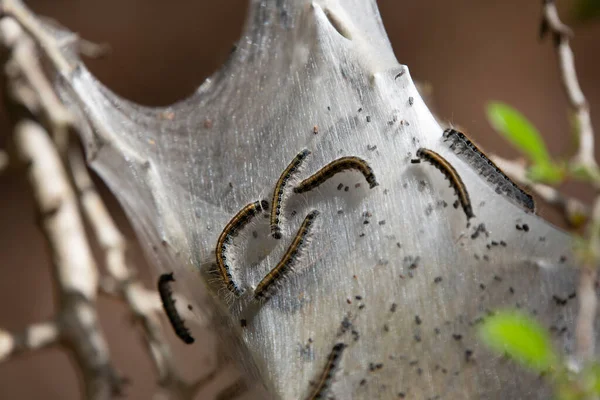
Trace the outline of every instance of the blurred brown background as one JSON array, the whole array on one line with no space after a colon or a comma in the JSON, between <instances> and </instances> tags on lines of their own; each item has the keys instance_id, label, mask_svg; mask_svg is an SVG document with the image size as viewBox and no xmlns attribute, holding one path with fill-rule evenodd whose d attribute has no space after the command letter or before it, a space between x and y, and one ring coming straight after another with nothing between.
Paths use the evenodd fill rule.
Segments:
<instances>
[{"instance_id":1,"label":"blurred brown background","mask_svg":"<svg viewBox=\"0 0 600 400\"><path fill-rule=\"evenodd\" d=\"M538 41L539 1L507 0L404 1L382 0L379 4L383 20L399 61L409 66L414 80L432 85L433 111L441 118L464 127L486 150L509 157L517 154L491 130L485 119L484 106L490 99L508 102L525 114L542 131L553 154L566 154L572 147L566 101L561 89L552 45ZM184 1L169 3L162 0L31 0L27 2L37 13L51 17L90 40L109 43L113 51L107 58L87 63L102 82L122 96L146 105L166 105L188 95L224 61L241 31L246 8L246 1ZM33 204L21 171L11 171L0 176L0 294L0 327L17 332L29 323L44 320L53 315L52 285L43 239L34 225ZM49 350L23 356L0 366L0 399L79 399L77 376L66 355L58 350ZM155 391L155 373L122 307L114 301L100 298L100 311L116 365L133 381L127 389L127 398L148 400ZM595 128L600 130L600 19L582 24L568 17L572 2L558 2L564 18L574 29L576 36L573 44L579 77L590 104ZM104 190L108 202L127 236L131 238L130 254L148 284L154 286L133 235L114 199ZM6 116L0 113L0 144L4 143L7 131ZM191 360L199 376L206 359ZM541 214L558 222L542 205ZM569 191L583 196L576 187L568 187Z\"/></svg>"}]
</instances>

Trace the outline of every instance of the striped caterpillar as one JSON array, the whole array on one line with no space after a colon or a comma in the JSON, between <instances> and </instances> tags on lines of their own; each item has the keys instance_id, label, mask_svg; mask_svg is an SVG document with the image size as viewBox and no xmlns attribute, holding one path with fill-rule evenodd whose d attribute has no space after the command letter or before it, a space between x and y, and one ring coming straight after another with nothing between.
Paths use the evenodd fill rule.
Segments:
<instances>
[{"instance_id":1,"label":"striped caterpillar","mask_svg":"<svg viewBox=\"0 0 600 400\"><path fill-rule=\"evenodd\" d=\"M495 189L496 193L504 195L528 212L535 212L535 204L532 196L522 189L515 183L497 166L463 133L453 129L446 129L443 133L444 142L450 142L450 149L467 163L475 168L482 177Z\"/></svg>"},{"instance_id":2,"label":"striped caterpillar","mask_svg":"<svg viewBox=\"0 0 600 400\"><path fill-rule=\"evenodd\" d=\"M429 163L442 172L442 174L450 181L450 186L454 189L460 203L467 218L467 221L475 216L472 209L470 198L465 185L460 176L451 164L440 155L434 151L424 148L419 148L416 155L420 158L411 160L411 163L418 163L422 160Z\"/></svg>"},{"instance_id":3,"label":"striped caterpillar","mask_svg":"<svg viewBox=\"0 0 600 400\"><path fill-rule=\"evenodd\" d=\"M298 171L305 158L310 154L309 150L305 149L296 155L296 156L288 166L284 170L277 182L273 193L271 214L270 219L271 236L276 239L281 239L282 236L280 224L282 203L283 203L284 192L287 185L292 176Z\"/></svg>"},{"instance_id":4,"label":"striped caterpillar","mask_svg":"<svg viewBox=\"0 0 600 400\"><path fill-rule=\"evenodd\" d=\"M299 194L307 192L316 188L338 173L348 170L356 170L363 174L371 189L379 185L372 169L366 161L358 157L352 156L347 156L336 159L322 168L314 174L301 182L294 188L294 192Z\"/></svg>"},{"instance_id":5,"label":"striped caterpillar","mask_svg":"<svg viewBox=\"0 0 600 400\"><path fill-rule=\"evenodd\" d=\"M231 272L231 267L227 259L227 246L232 242L234 237L246 226L251 222L253 218L262 212L268 210L269 205L266 200L261 200L249 204L242 208L228 223L223 230L218 239L215 251L218 271L221 278L227 289L235 295L239 297L243 292L241 288L233 279Z\"/></svg>"},{"instance_id":6,"label":"striped caterpillar","mask_svg":"<svg viewBox=\"0 0 600 400\"><path fill-rule=\"evenodd\" d=\"M265 300L269 298L272 292L272 289L279 280L292 270L297 260L300 251L305 244L315 220L319 214L319 210L312 210L305 218L292 242L284 255L277 265L265 276L257 286L254 292L254 296L255 300Z\"/></svg>"}]
</instances>

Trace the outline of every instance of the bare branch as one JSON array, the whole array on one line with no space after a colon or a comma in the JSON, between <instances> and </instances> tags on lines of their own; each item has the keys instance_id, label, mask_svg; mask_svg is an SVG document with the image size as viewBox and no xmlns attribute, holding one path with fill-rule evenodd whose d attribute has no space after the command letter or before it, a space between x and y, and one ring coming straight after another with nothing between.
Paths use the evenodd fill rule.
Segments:
<instances>
[{"instance_id":1,"label":"bare branch","mask_svg":"<svg viewBox=\"0 0 600 400\"><path fill-rule=\"evenodd\" d=\"M57 344L59 337L59 328L55 321L50 321L31 325L23 333L9 333L0 329L0 363L23 352L30 351L39 350L49 346Z\"/></svg>"},{"instance_id":2,"label":"bare branch","mask_svg":"<svg viewBox=\"0 0 600 400\"><path fill-rule=\"evenodd\" d=\"M575 355L576 359L580 364L594 359L595 348L595 336L594 325L596 317L597 307L597 298L595 289L597 277L597 270L596 266L583 266L580 271L580 277L578 289L579 309L577 317L575 331L576 344Z\"/></svg>"},{"instance_id":3,"label":"bare branch","mask_svg":"<svg viewBox=\"0 0 600 400\"><path fill-rule=\"evenodd\" d=\"M15 105L14 116L25 116L17 119L15 138L19 158L30 167L31 182L40 206L44 231L51 245L61 293L61 309L57 320L62 334L54 338L67 344L74 352L75 358L83 371L86 384L87 397L94 399L108 398L120 390L121 381L110 365L108 349L99 327L94 303L99 287L97 269L90 252L79 215L79 208L70 181L76 186L81 207L105 256L105 263L115 295L125 300L131 311L143 328L143 336L158 372L161 385L171 394L172 398L190 399L216 377L216 371L188 384L179 374L167 343L162 333L157 313L162 307L157 294L146 289L136 280L125 259L126 243L97 192L89 175L80 149L73 147L69 151L69 130L73 123L72 117L59 100L41 68L35 44L39 45L59 72L65 72L66 65L55 41L47 34L33 15L18 1L5 1L4 13L15 16L32 38L11 18L2 18L2 35L4 47L12 54L7 66L9 103ZM54 144L50 141L41 125L29 119L33 114L53 130ZM6 351L14 355L21 346L7 334ZM63 160L69 163L70 180L62 168L62 162L54 150L53 144L60 149ZM90 45L77 38L78 44Z\"/></svg>"},{"instance_id":4,"label":"bare branch","mask_svg":"<svg viewBox=\"0 0 600 400\"><path fill-rule=\"evenodd\" d=\"M571 226L576 227L580 226L588 220L590 212L589 208L577 199L568 197L562 194L556 189L547 185L532 182L527 178L525 166L516 161L511 161L495 156L491 156L492 161L502 169L506 174L519 183L530 188L539 197L549 205L557 209L563 216L566 222Z\"/></svg>"},{"instance_id":5,"label":"bare branch","mask_svg":"<svg viewBox=\"0 0 600 400\"><path fill-rule=\"evenodd\" d=\"M74 65L70 64L60 52L58 46L56 46L54 38L44 29L40 22L30 10L25 6L21 0L3 0L1 7L2 13L13 17L26 31L43 50L44 54L49 58L53 65L60 74L67 75L73 70Z\"/></svg>"},{"instance_id":6,"label":"bare branch","mask_svg":"<svg viewBox=\"0 0 600 400\"><path fill-rule=\"evenodd\" d=\"M61 309L59 316L63 340L72 351L84 372L87 396L93 399L105 399L120 391L120 381L110 363L108 348L101 331L94 304L97 287L97 272L78 212L76 202L52 143L40 125L32 121L23 120L15 125L15 146L22 161L29 165L29 177L40 213L42 230L47 240L52 253L54 271L59 289Z\"/></svg>"},{"instance_id":7,"label":"bare branch","mask_svg":"<svg viewBox=\"0 0 600 400\"><path fill-rule=\"evenodd\" d=\"M598 233L598 226L600 219L600 197L595 200L592 217L592 222L589 226L589 244L592 256L589 260L584 262L580 271L580 278L578 292L579 309L576 323L575 334L576 341L575 358L579 365L594 359L595 353L595 330L594 330L598 301L596 293L597 269L597 260L600 255L600 233Z\"/></svg>"},{"instance_id":8,"label":"bare branch","mask_svg":"<svg viewBox=\"0 0 600 400\"><path fill-rule=\"evenodd\" d=\"M155 292L150 292L134 279L132 270L127 266L125 258L126 244L123 236L114 222L96 190L87 170L81 151L77 148L72 148L69 153L70 166L84 213L91 226L95 236L105 254L105 265L118 295L124 299L136 319L140 322L145 334L141 335L145 342L151 354L159 375L159 380L162 386L176 393L185 392L184 388L188 386L177 372L172 355L165 339L162 334L156 311L162 311L162 306Z\"/></svg>"},{"instance_id":9,"label":"bare branch","mask_svg":"<svg viewBox=\"0 0 600 400\"><path fill-rule=\"evenodd\" d=\"M11 18L3 18L0 22L0 33L2 45L11 56L6 65L6 103L11 107L14 130L14 143L16 156L28 169L28 178L35 198L42 231L47 241L52 257L52 266L58 289L59 299L59 313L56 320L60 330L60 340L72 353L83 373L87 398L92 399L107 399L120 392L122 382L111 365L107 344L101 331L95 306L98 283L97 270L79 213L76 199L56 149L42 126L30 118L33 115L52 120L54 116L53 112L62 108L51 101L42 93L51 89L36 61L36 52L31 40ZM61 119L59 110L57 120Z\"/></svg>"},{"instance_id":10,"label":"bare branch","mask_svg":"<svg viewBox=\"0 0 600 400\"><path fill-rule=\"evenodd\" d=\"M579 137L579 149L573 160L576 164L580 164L595 175L597 174L597 165L594 153L594 134L588 104L579 84L576 72L573 53L570 47L569 41L573 31L560 21L554 0L545 0L543 3L541 28L540 33L542 38L549 30L553 37L557 52L563 87L565 91L576 118ZM600 241L597 232L600 216L600 198L597 198L594 205L590 232L589 245L595 257L590 261L583 262L580 272L580 280L578 289L579 309L576 324L576 342L575 357L579 365L594 358L595 350L595 335L594 326L597 308L597 298L595 290L597 275L597 268L596 261L600 253Z\"/></svg>"},{"instance_id":11,"label":"bare branch","mask_svg":"<svg viewBox=\"0 0 600 400\"><path fill-rule=\"evenodd\" d=\"M90 58L100 58L105 56L111 52L111 46L107 43L95 43L80 37L76 34L72 33L63 37L57 41L53 38L50 39L61 47L66 47L70 45L74 45L78 53ZM56 20L46 16L35 16L37 20L42 21L45 25L49 25L64 32L68 32L69 29Z\"/></svg>"},{"instance_id":12,"label":"bare branch","mask_svg":"<svg viewBox=\"0 0 600 400\"><path fill-rule=\"evenodd\" d=\"M36 45L32 38L20 33L21 29L9 24L5 30L5 46L12 49L11 60L12 68L24 82L11 81L10 84L16 83L22 90L26 87L35 89L35 102L40 102L35 107L45 125L51 130L53 138L61 152L66 151L68 140L68 131L73 122L73 117L60 101L51 84L44 74L37 55ZM34 105L29 100L29 109Z\"/></svg>"},{"instance_id":13,"label":"bare branch","mask_svg":"<svg viewBox=\"0 0 600 400\"><path fill-rule=\"evenodd\" d=\"M116 226L95 188L93 182L88 174L87 169L80 151L78 148L72 148L69 153L69 159L71 172L77 189L84 213L92 228L95 236L105 254L105 264L110 275L115 279L120 282L126 281L132 277L132 273L127 266L125 260L126 243L121 233Z\"/></svg>"},{"instance_id":14,"label":"bare branch","mask_svg":"<svg viewBox=\"0 0 600 400\"><path fill-rule=\"evenodd\" d=\"M542 37L549 31L551 32L557 49L558 62L563 86L576 118L579 137L579 149L573 161L586 167L593 171L597 169L594 153L594 134L589 110L589 106L579 84L576 72L573 53L570 47L569 42L572 32L569 28L560 21L554 0L546 0L543 2L541 30L540 32Z\"/></svg>"}]
</instances>

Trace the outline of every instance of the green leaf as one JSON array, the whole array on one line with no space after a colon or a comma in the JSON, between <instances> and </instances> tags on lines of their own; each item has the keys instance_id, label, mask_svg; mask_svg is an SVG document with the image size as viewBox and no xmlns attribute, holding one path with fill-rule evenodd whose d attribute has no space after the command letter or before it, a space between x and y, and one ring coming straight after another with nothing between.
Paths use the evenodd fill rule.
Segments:
<instances>
[{"instance_id":1,"label":"green leaf","mask_svg":"<svg viewBox=\"0 0 600 400\"><path fill-rule=\"evenodd\" d=\"M566 172L566 167L562 165L550 163L544 164L535 164L527 170L527 178L533 181L537 182L541 182L549 184L554 185L560 184L564 179Z\"/></svg>"},{"instance_id":2,"label":"green leaf","mask_svg":"<svg viewBox=\"0 0 600 400\"><path fill-rule=\"evenodd\" d=\"M546 165L551 163L551 160L541 136L538 131L522 114L512 107L504 103L498 102L490 102L487 107L487 113L488 119L493 128L503 135L507 139L519 150L524 153L534 164Z\"/></svg>"},{"instance_id":3,"label":"green leaf","mask_svg":"<svg viewBox=\"0 0 600 400\"><path fill-rule=\"evenodd\" d=\"M502 311L484 320L479 330L480 336L487 345L497 352L507 355L521 364L538 372L545 372L549 370L555 365L557 358L546 330L530 317L524 314L512 311Z\"/></svg>"}]
</instances>

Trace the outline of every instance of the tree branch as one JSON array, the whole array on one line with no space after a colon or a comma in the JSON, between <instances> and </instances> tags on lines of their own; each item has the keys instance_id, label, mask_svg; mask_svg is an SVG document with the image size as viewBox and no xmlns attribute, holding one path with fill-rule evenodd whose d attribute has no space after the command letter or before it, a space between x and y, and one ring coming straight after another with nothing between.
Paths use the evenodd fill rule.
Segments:
<instances>
[{"instance_id":1,"label":"tree branch","mask_svg":"<svg viewBox=\"0 0 600 400\"><path fill-rule=\"evenodd\" d=\"M580 280L578 290L578 297L579 307L575 331L576 344L575 353L575 360L579 368L584 364L594 360L595 354L595 343L596 339L594 326L597 312L598 302L596 291L596 286L598 274L597 267L597 261L600 256L600 233L598 232L600 224L600 196L595 201L592 217L592 223L589 224L589 253L591 257L586 256L580 270Z\"/></svg>"},{"instance_id":2,"label":"tree branch","mask_svg":"<svg viewBox=\"0 0 600 400\"><path fill-rule=\"evenodd\" d=\"M162 306L155 293L145 289L141 283L134 279L134 272L127 266L125 258L126 244L124 237L117 227L97 192L88 172L80 149L73 147L69 153L69 162L84 214L91 226L95 237L105 254L105 264L109 275L115 286L116 294L125 301L136 320L140 322L144 334L140 336L144 341L151 355L159 376L160 385L179 397L184 393L190 393L193 399L195 390L190 390L193 385L198 390L202 386L194 384L188 385L178 372L171 353L160 327L160 323L157 317L157 312L162 312ZM213 372L202 380L208 382L215 376Z\"/></svg>"},{"instance_id":3,"label":"tree branch","mask_svg":"<svg viewBox=\"0 0 600 400\"><path fill-rule=\"evenodd\" d=\"M594 327L597 310L597 298L596 291L597 269L595 265L591 266L585 265L581 267L579 285L577 290L579 306L575 329L576 346L575 353L575 357L580 365L593 360L595 353L595 332Z\"/></svg>"},{"instance_id":4,"label":"tree branch","mask_svg":"<svg viewBox=\"0 0 600 400\"><path fill-rule=\"evenodd\" d=\"M41 68L33 40L10 18L4 18L0 24L4 47L12 55L7 66L7 96L14 112L10 115L16 117L14 140L19 157L24 164L29 166L30 179L38 204L42 227L52 250L55 270L60 290L61 309L56 323L34 325L21 335L1 334L0 339L0 362L27 350L33 350L62 341L72 350L84 373L88 398L107 399L120 392L121 380L111 366L106 342L101 332L95 308L95 301L98 289L98 275L79 215L76 198L69 183L71 179L78 190L81 207L105 255L105 262L109 275L117 285L118 295L125 300L131 311L143 328L143 337L157 369L161 385L169 391L174 398L191 399L207 383L214 379L214 372L193 383L189 384L180 376L160 327L157 312L162 310L154 292L147 291L134 277L125 260L126 243L96 191L79 149L74 147L68 152L69 174L63 169L62 162L53 145L65 151L68 147L68 132L73 122L72 117L59 100ZM54 142L50 141L41 125L29 118L35 114L54 130ZM26 17L30 32L40 33L35 26L35 20L24 15L22 9L11 9L21 18Z\"/></svg>"},{"instance_id":5,"label":"tree branch","mask_svg":"<svg viewBox=\"0 0 600 400\"><path fill-rule=\"evenodd\" d=\"M0 330L0 362L16 356L26 351L32 351L39 350L57 344L60 337L60 332L59 327L55 321L51 321L30 325L23 333L12 333Z\"/></svg>"},{"instance_id":6,"label":"tree branch","mask_svg":"<svg viewBox=\"0 0 600 400\"><path fill-rule=\"evenodd\" d=\"M557 51L558 63L561 75L562 84L570 104L574 112L577 123L577 127L579 135L579 148L577 153L574 157L574 162L587 168L591 171L595 171L597 167L594 154L594 133L591 120L588 103L580 87L578 80L575 66L573 53L568 42L573 34L570 28L561 22L555 4L553 0L544 0L542 11L542 19L540 33L542 39L548 31L552 34Z\"/></svg>"},{"instance_id":7,"label":"tree branch","mask_svg":"<svg viewBox=\"0 0 600 400\"><path fill-rule=\"evenodd\" d=\"M47 241L52 257L52 266L59 293L59 312L55 323L60 327L60 340L73 354L83 372L86 392L89 399L106 399L121 391L121 381L111 364L107 345L101 331L95 306L98 279L96 267L79 213L75 196L54 145L41 125L31 118L35 115L52 116L54 111L62 107L41 99L48 98L43 92L52 89L40 72L35 70L37 63L27 64L36 58L35 47L14 20L4 17L0 23L0 32L3 48L11 56L6 65L5 99L12 111L11 116L14 129L13 139L16 156L27 167L29 181L35 198L42 231Z\"/></svg>"},{"instance_id":8,"label":"tree branch","mask_svg":"<svg viewBox=\"0 0 600 400\"><path fill-rule=\"evenodd\" d=\"M563 86L571 107L575 115L579 137L579 149L573 160L575 164L579 164L588 170L592 175L597 176L597 164L595 159L594 134L588 104L579 84L576 72L573 53L569 44L569 40L572 35L571 29L560 21L554 0L543 0L542 19L540 32L542 39L549 30L551 32L557 49L558 62ZM592 262L584 262L580 270L580 280L578 289L579 309L576 324L576 344L575 357L579 365L594 358L595 350L595 335L594 328L597 306L597 298L595 290L597 275L597 260L600 253L600 244L596 232L600 219L600 197L595 201L591 225L590 245L595 256Z\"/></svg>"},{"instance_id":9,"label":"tree branch","mask_svg":"<svg viewBox=\"0 0 600 400\"><path fill-rule=\"evenodd\" d=\"M95 301L97 286L97 272L78 212L76 202L52 143L41 126L30 120L21 120L15 127L15 145L20 159L29 165L29 179L34 192L41 218L41 226L52 253L54 271L59 289L60 310L58 319L61 327L63 341L73 353L84 372L87 396L93 399L105 399L120 391L120 381L111 365L107 345L101 331L95 307Z\"/></svg>"},{"instance_id":10,"label":"tree branch","mask_svg":"<svg viewBox=\"0 0 600 400\"><path fill-rule=\"evenodd\" d=\"M491 156L492 161L502 169L506 174L519 183L530 188L533 192L545 202L559 211L567 223L573 227L579 227L588 220L590 212L589 207L574 198L567 197L554 188L550 186L533 182L527 178L526 167L517 161L511 161L495 156Z\"/></svg>"},{"instance_id":11,"label":"tree branch","mask_svg":"<svg viewBox=\"0 0 600 400\"><path fill-rule=\"evenodd\" d=\"M55 265L61 288L67 293L61 293L61 310L57 319L61 334L57 339L64 342L74 349L76 360L83 370L88 398L108 398L120 390L121 381L110 367L107 347L98 326L94 302L99 286L96 267L91 257L79 216L78 208L71 185L76 186L79 197L79 205L104 253L105 264L109 275L112 286L110 292L125 301L135 318L141 323L144 339L158 372L160 384L173 398L191 399L217 376L216 370L188 384L179 373L167 343L162 334L157 312L162 312L162 306L155 291L145 289L128 266L125 259L126 243L97 192L89 175L80 150L69 146L69 130L73 128L74 120L56 95L55 91L42 70L38 57L38 49L50 60L54 71L64 75L70 73L72 65L60 52L60 46L71 43L57 42L31 12L18 0L5 0L1 4L4 15L2 34L4 47L11 57L7 65L7 92L11 100L11 116L15 117L15 138L24 136L17 147L22 154L18 157L33 169L40 162L39 157L51 157L45 153L53 150L52 146L59 148L61 159L52 158L53 165L44 165L46 174L61 174L59 178L43 177L56 191L53 212L41 212L53 221L63 212L71 215L73 226L63 223L58 226L44 224L45 216L42 220L43 227L52 230L47 233L55 254ZM73 35L69 40L77 40L77 48L97 52L101 47L94 47ZM46 136L42 126L34 119L39 119L53 131L54 144ZM36 175L31 184L38 190L51 190L40 183L41 176ZM72 254L63 254L59 241L63 238L68 242ZM45 140L43 151L35 152L35 141ZM67 235L60 236L60 229L68 229L80 242ZM80 270L63 267L64 262L73 262ZM62 168L62 162L68 163L67 174ZM88 325L83 327L83 318L89 316ZM83 336L88 338L90 344L83 343ZM8 15L13 17L22 25L17 25ZM46 198L36 192L42 201Z\"/></svg>"},{"instance_id":12,"label":"tree branch","mask_svg":"<svg viewBox=\"0 0 600 400\"><path fill-rule=\"evenodd\" d=\"M68 74L73 70L74 65L70 64L66 58L61 54L55 40L44 28L40 22L23 3L21 0L3 0L0 6L0 10L3 14L12 16L17 20L20 25L34 40L38 44L60 74Z\"/></svg>"}]
</instances>

